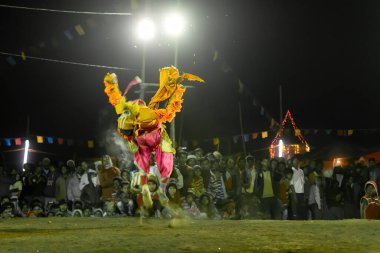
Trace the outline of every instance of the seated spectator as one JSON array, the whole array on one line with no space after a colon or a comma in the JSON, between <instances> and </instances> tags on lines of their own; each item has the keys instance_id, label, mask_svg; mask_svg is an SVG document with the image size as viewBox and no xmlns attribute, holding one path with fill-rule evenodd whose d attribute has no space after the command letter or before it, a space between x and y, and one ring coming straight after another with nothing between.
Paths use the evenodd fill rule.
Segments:
<instances>
[{"instance_id":1,"label":"seated spectator","mask_svg":"<svg viewBox=\"0 0 380 253\"><path fill-rule=\"evenodd\" d=\"M380 204L378 191L377 187L376 182L371 180L372 181L368 181L365 185L365 194L362 198L360 204L360 210L361 218L366 219L380 219Z\"/></svg>"},{"instance_id":2,"label":"seated spectator","mask_svg":"<svg viewBox=\"0 0 380 253\"><path fill-rule=\"evenodd\" d=\"M200 212L206 214L208 219L220 219L221 217L221 215L220 215L212 201L212 200L209 194L205 193L201 195L199 199L199 208Z\"/></svg>"},{"instance_id":3,"label":"seated spectator","mask_svg":"<svg viewBox=\"0 0 380 253\"><path fill-rule=\"evenodd\" d=\"M154 174L149 174L148 177L148 184L149 192L143 192L137 195L137 202L140 213L140 215L144 216L153 217L153 216L157 217L161 217L161 211L164 205L168 204L163 202L166 197L163 196L163 193L156 176L152 175ZM151 200L150 202L146 194L150 194Z\"/></svg>"},{"instance_id":4,"label":"seated spectator","mask_svg":"<svg viewBox=\"0 0 380 253\"><path fill-rule=\"evenodd\" d=\"M90 217L92 214L92 208L89 206L84 206L83 211L83 217Z\"/></svg>"},{"instance_id":5,"label":"seated spectator","mask_svg":"<svg viewBox=\"0 0 380 253\"><path fill-rule=\"evenodd\" d=\"M43 208L43 204L39 201L33 201L32 208L27 214L27 217L35 218L38 217L45 217Z\"/></svg>"},{"instance_id":6,"label":"seated spectator","mask_svg":"<svg viewBox=\"0 0 380 253\"><path fill-rule=\"evenodd\" d=\"M134 204L129 181L124 181L121 183L121 187L119 191L117 192L115 197L117 205L118 210L121 214L125 214L129 216L133 216L134 214Z\"/></svg>"},{"instance_id":7,"label":"seated spectator","mask_svg":"<svg viewBox=\"0 0 380 253\"><path fill-rule=\"evenodd\" d=\"M189 190L185 197L185 201L184 199L182 206L185 214L186 215L192 218L199 219L203 219L207 218L207 214L203 213L201 213L195 201L195 197L194 193L190 190Z\"/></svg>"},{"instance_id":8,"label":"seated spectator","mask_svg":"<svg viewBox=\"0 0 380 253\"><path fill-rule=\"evenodd\" d=\"M74 209L72 213L72 216L75 217L83 217L83 213L81 209Z\"/></svg>"},{"instance_id":9,"label":"seated spectator","mask_svg":"<svg viewBox=\"0 0 380 253\"><path fill-rule=\"evenodd\" d=\"M66 200L60 200L59 203L59 209L57 213L56 212L56 216L61 217L67 217L72 216L72 214L68 209L68 204Z\"/></svg>"},{"instance_id":10,"label":"seated spectator","mask_svg":"<svg viewBox=\"0 0 380 253\"><path fill-rule=\"evenodd\" d=\"M201 167L198 165L194 165L193 168L194 175L193 176L190 184L189 187L190 188L192 189L194 194L196 198L198 198L206 191L205 188L202 175Z\"/></svg>"},{"instance_id":11,"label":"seated spectator","mask_svg":"<svg viewBox=\"0 0 380 253\"><path fill-rule=\"evenodd\" d=\"M1 219L2 218L11 218L15 217L14 212L14 205L12 203L8 202L3 205L2 206L0 210Z\"/></svg>"}]
</instances>

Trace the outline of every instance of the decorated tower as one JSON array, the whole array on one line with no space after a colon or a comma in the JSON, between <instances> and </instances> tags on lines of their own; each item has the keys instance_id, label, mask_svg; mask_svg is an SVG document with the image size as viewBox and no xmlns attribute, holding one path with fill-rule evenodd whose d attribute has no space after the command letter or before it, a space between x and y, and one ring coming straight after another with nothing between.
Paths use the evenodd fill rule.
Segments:
<instances>
[{"instance_id":1,"label":"decorated tower","mask_svg":"<svg viewBox=\"0 0 380 253\"><path fill-rule=\"evenodd\" d=\"M271 144L269 150L271 158L278 157L283 157L288 159L297 154L301 154L310 151L310 147L305 139L302 134L300 129L297 126L289 110L288 110L281 125L281 126ZM286 126L289 119L293 129L295 138L291 138L291 134L287 134L285 133L287 129Z\"/></svg>"}]
</instances>

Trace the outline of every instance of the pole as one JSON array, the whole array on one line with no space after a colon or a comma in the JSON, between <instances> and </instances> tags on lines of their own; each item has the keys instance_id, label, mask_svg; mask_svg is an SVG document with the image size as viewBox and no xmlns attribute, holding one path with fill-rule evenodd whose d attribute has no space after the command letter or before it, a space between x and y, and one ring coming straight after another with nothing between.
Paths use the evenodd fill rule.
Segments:
<instances>
[{"instance_id":1,"label":"pole","mask_svg":"<svg viewBox=\"0 0 380 253\"><path fill-rule=\"evenodd\" d=\"M279 94L280 110L280 120L279 122L281 125L282 121L283 113L282 108L283 110L282 105L282 85L280 85L279 88Z\"/></svg>"},{"instance_id":2,"label":"pole","mask_svg":"<svg viewBox=\"0 0 380 253\"><path fill-rule=\"evenodd\" d=\"M142 62L141 75L142 83L140 85L141 88L140 93L140 99L144 101L145 95L145 88L146 88L144 84L145 82L145 75L146 55L146 44L144 41L142 51Z\"/></svg>"},{"instance_id":3,"label":"pole","mask_svg":"<svg viewBox=\"0 0 380 253\"><path fill-rule=\"evenodd\" d=\"M246 150L244 137L243 126L242 115L241 104L239 100L239 112L240 126L242 141L243 147L244 157L246 157Z\"/></svg>"},{"instance_id":4,"label":"pole","mask_svg":"<svg viewBox=\"0 0 380 253\"><path fill-rule=\"evenodd\" d=\"M175 148L176 148L175 131L175 119L174 117L170 125L170 137L172 141L174 149ZM177 69L178 67L178 38L176 38L174 44L174 65Z\"/></svg>"}]
</instances>

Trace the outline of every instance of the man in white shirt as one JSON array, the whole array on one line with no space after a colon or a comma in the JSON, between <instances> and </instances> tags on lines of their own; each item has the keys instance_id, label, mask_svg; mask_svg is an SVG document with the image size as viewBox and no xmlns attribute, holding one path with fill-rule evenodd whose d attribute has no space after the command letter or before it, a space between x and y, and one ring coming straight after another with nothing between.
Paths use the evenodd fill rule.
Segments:
<instances>
[{"instance_id":1,"label":"man in white shirt","mask_svg":"<svg viewBox=\"0 0 380 253\"><path fill-rule=\"evenodd\" d=\"M295 198L290 198L293 200L291 204L293 215L292 219L299 220L305 220L307 217L305 198L304 193L305 177L302 169L299 168L299 161L297 157L293 157L292 160L292 167L293 175L289 185L291 185L293 190L292 194L295 194Z\"/></svg>"}]
</instances>

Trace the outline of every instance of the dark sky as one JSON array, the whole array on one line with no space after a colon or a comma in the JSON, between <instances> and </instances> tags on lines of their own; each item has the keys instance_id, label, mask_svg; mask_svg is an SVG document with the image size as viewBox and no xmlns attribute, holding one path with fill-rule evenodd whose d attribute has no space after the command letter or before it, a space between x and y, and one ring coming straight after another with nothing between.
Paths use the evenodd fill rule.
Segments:
<instances>
[{"instance_id":1,"label":"dark sky","mask_svg":"<svg viewBox=\"0 0 380 253\"><path fill-rule=\"evenodd\" d=\"M186 14L189 23L186 32L179 40L179 70L199 75L206 80L206 84L197 84L186 92L183 110L177 117L177 132L182 131L184 138L212 138L216 136L232 136L240 133L238 102L242 104L244 132L262 131L268 128L269 122L252 103L254 96L275 119L279 120L279 85L283 87L283 108L291 110L300 128L339 129L380 128L380 108L377 104L380 98L379 78L380 62L380 3L376 1L272 1L213 0L209 1L181 1L178 8ZM27 114L31 119L31 133L49 136L60 136L68 138L90 138L98 136L114 123L114 114L103 91L102 79L109 70L118 74L122 89L136 75L140 75L142 56L141 44L135 36L134 27L141 16L146 15L160 21L164 13L175 7L178 1L138 1L138 9L131 10L129 1L46 1L0 1L3 4L51 9L104 12L132 12L133 16L112 16L56 13L5 8L0 8L0 51L18 54L22 51L31 56L68 61L130 68L130 71L105 69L28 59L23 61L15 56L16 63L13 67L7 60L8 56L0 55L1 99L1 109L0 138L24 136ZM173 63L174 56L173 41L160 33L147 46L146 64L147 82L158 82L158 69ZM87 34L79 37L73 28L79 23ZM238 93L238 78L244 83L244 95ZM64 32L70 29L74 40L68 40ZM128 95L130 99L137 98L136 87ZM219 52L219 58L213 62L215 50ZM89 18L94 22L94 28L88 25Z\"/></svg>"}]
</instances>

